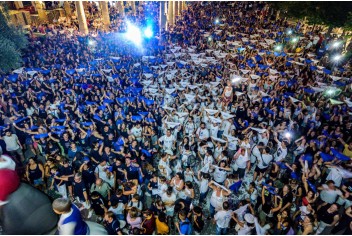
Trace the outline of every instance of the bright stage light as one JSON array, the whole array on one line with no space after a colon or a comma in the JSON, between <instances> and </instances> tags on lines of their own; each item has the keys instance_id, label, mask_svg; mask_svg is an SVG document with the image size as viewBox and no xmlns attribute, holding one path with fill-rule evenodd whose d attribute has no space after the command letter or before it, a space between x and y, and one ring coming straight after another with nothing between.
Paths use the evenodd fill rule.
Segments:
<instances>
[{"instance_id":1,"label":"bright stage light","mask_svg":"<svg viewBox=\"0 0 352 236\"><path fill-rule=\"evenodd\" d=\"M151 28L149 27L144 30L144 34L146 38L150 38L153 37L153 32Z\"/></svg>"},{"instance_id":2,"label":"bright stage light","mask_svg":"<svg viewBox=\"0 0 352 236\"><path fill-rule=\"evenodd\" d=\"M282 49L282 45L278 45L276 46L275 46L274 50L277 51L281 51Z\"/></svg>"},{"instance_id":3,"label":"bright stage light","mask_svg":"<svg viewBox=\"0 0 352 236\"><path fill-rule=\"evenodd\" d=\"M296 37L292 39L293 44L294 43L298 42L298 38Z\"/></svg>"},{"instance_id":4,"label":"bright stage light","mask_svg":"<svg viewBox=\"0 0 352 236\"><path fill-rule=\"evenodd\" d=\"M334 42L332 46L335 48L339 47L341 43L342 42L337 41L335 42Z\"/></svg>"},{"instance_id":5,"label":"bright stage light","mask_svg":"<svg viewBox=\"0 0 352 236\"><path fill-rule=\"evenodd\" d=\"M127 22L127 31L125 35L126 38L134 43L134 44L139 45L141 44L142 40L142 34L139 28L129 22Z\"/></svg>"},{"instance_id":6,"label":"bright stage light","mask_svg":"<svg viewBox=\"0 0 352 236\"><path fill-rule=\"evenodd\" d=\"M212 41L212 37L210 37L209 36L208 41Z\"/></svg>"},{"instance_id":7,"label":"bright stage light","mask_svg":"<svg viewBox=\"0 0 352 236\"><path fill-rule=\"evenodd\" d=\"M289 139L289 138L293 137L292 136L290 132L285 132L284 137L285 135L285 138Z\"/></svg>"},{"instance_id":8,"label":"bright stage light","mask_svg":"<svg viewBox=\"0 0 352 236\"><path fill-rule=\"evenodd\" d=\"M334 90L332 89L330 89L326 91L327 95L331 96L332 94L333 96Z\"/></svg>"},{"instance_id":9,"label":"bright stage light","mask_svg":"<svg viewBox=\"0 0 352 236\"><path fill-rule=\"evenodd\" d=\"M333 57L333 61L337 62L341 60L342 56L340 55L336 55Z\"/></svg>"},{"instance_id":10,"label":"bright stage light","mask_svg":"<svg viewBox=\"0 0 352 236\"><path fill-rule=\"evenodd\" d=\"M218 18L215 20L215 24L219 24L220 22Z\"/></svg>"},{"instance_id":11,"label":"bright stage light","mask_svg":"<svg viewBox=\"0 0 352 236\"><path fill-rule=\"evenodd\" d=\"M292 33L292 30L288 30L287 33L289 35L293 34Z\"/></svg>"}]
</instances>

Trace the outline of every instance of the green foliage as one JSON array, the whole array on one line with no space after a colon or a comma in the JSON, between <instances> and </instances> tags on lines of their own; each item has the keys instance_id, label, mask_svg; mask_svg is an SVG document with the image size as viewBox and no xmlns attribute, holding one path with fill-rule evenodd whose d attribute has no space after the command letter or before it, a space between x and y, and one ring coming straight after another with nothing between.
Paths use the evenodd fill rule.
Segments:
<instances>
[{"instance_id":1,"label":"green foliage","mask_svg":"<svg viewBox=\"0 0 352 236\"><path fill-rule=\"evenodd\" d=\"M27 46L28 41L21 29L22 28L17 28L13 26L8 23L8 11L6 5L2 3L0 6L3 8L0 12L0 70L5 73L10 71L12 69L16 69L21 65L22 61L21 54L21 50Z\"/></svg>"},{"instance_id":2,"label":"green foliage","mask_svg":"<svg viewBox=\"0 0 352 236\"><path fill-rule=\"evenodd\" d=\"M352 11L352 3L350 2L334 1L336 2L328 1L307 1L303 2L299 1L293 2L292 0L287 2L271 2L270 5L275 9L285 13L285 16L290 17L297 19L301 19L306 18L310 24L323 24L330 27L344 27L348 24L352 24L350 21L352 18L349 18Z\"/></svg>"}]
</instances>

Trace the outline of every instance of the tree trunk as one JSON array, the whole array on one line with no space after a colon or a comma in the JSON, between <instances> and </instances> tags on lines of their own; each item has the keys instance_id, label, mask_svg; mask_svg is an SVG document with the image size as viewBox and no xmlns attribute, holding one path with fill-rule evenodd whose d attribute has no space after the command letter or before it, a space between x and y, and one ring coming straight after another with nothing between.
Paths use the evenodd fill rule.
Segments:
<instances>
[{"instance_id":1,"label":"tree trunk","mask_svg":"<svg viewBox=\"0 0 352 236\"><path fill-rule=\"evenodd\" d=\"M110 25L110 21L108 5L107 1L101 1L99 2L102 13L102 17L105 31L106 30L108 30Z\"/></svg>"},{"instance_id":2,"label":"tree trunk","mask_svg":"<svg viewBox=\"0 0 352 236\"><path fill-rule=\"evenodd\" d=\"M330 36L333 29L333 26L330 25L327 32L327 36L329 37Z\"/></svg>"}]
</instances>

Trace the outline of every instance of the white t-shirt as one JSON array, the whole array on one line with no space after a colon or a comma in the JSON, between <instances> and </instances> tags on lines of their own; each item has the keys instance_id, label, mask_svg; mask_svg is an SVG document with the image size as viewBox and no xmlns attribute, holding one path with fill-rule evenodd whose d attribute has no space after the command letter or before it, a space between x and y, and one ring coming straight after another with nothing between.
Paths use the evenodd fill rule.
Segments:
<instances>
[{"instance_id":1,"label":"white t-shirt","mask_svg":"<svg viewBox=\"0 0 352 236\"><path fill-rule=\"evenodd\" d=\"M223 183L225 180L227 176L228 172L226 170L222 169L221 170L218 166L214 166L215 168L214 176L214 180L219 183Z\"/></svg>"},{"instance_id":2,"label":"white t-shirt","mask_svg":"<svg viewBox=\"0 0 352 236\"><path fill-rule=\"evenodd\" d=\"M257 164L258 168L263 169L267 168L269 164L272 161L273 157L273 156L269 154L262 154L261 157L259 155L257 159L258 165ZM265 163L262 162L264 161Z\"/></svg>"},{"instance_id":3,"label":"white t-shirt","mask_svg":"<svg viewBox=\"0 0 352 236\"><path fill-rule=\"evenodd\" d=\"M280 141L278 144L277 152L275 154L275 160L276 162L281 161L286 157L287 153L287 148L283 149Z\"/></svg>"},{"instance_id":4,"label":"white t-shirt","mask_svg":"<svg viewBox=\"0 0 352 236\"><path fill-rule=\"evenodd\" d=\"M329 189L327 185L325 184L324 184L321 186L325 189L321 191L320 196L321 200L330 204L332 204L337 200L337 196L341 196L342 194L342 192L338 189L333 190Z\"/></svg>"},{"instance_id":5,"label":"white t-shirt","mask_svg":"<svg viewBox=\"0 0 352 236\"><path fill-rule=\"evenodd\" d=\"M245 169L247 167L247 163L249 160L248 156L246 155L242 156L244 155L240 155L238 159L236 159L236 163L238 167L238 168Z\"/></svg>"},{"instance_id":6,"label":"white t-shirt","mask_svg":"<svg viewBox=\"0 0 352 236\"><path fill-rule=\"evenodd\" d=\"M4 138L3 139L6 144L6 150L10 152L10 151L14 151L20 148L20 145L19 147L17 140L18 142L18 138L16 134L12 134L10 137L6 135L2 137Z\"/></svg>"},{"instance_id":7,"label":"white t-shirt","mask_svg":"<svg viewBox=\"0 0 352 236\"><path fill-rule=\"evenodd\" d=\"M209 137L209 133L208 129L204 128L205 129L198 128L197 133L199 137L199 139L204 140L208 139Z\"/></svg>"},{"instance_id":8,"label":"white t-shirt","mask_svg":"<svg viewBox=\"0 0 352 236\"><path fill-rule=\"evenodd\" d=\"M170 202L174 203L176 200L176 196L173 192L169 197L166 192L165 194L164 192L164 195L163 193L161 199L164 203L169 202ZM170 212L173 211L174 211L174 205L170 206L165 205L166 211Z\"/></svg>"},{"instance_id":9,"label":"white t-shirt","mask_svg":"<svg viewBox=\"0 0 352 236\"><path fill-rule=\"evenodd\" d=\"M193 133L195 129L195 124L192 122L188 122L186 123L184 129L185 127L185 133L190 135L193 134Z\"/></svg>"},{"instance_id":10,"label":"white t-shirt","mask_svg":"<svg viewBox=\"0 0 352 236\"><path fill-rule=\"evenodd\" d=\"M137 138L141 138L142 134L142 127L138 128L137 127L133 127L131 130L131 133Z\"/></svg>"},{"instance_id":11,"label":"white t-shirt","mask_svg":"<svg viewBox=\"0 0 352 236\"><path fill-rule=\"evenodd\" d=\"M232 217L232 210L224 211L226 210L220 210L215 214L214 218L218 227L223 228L228 228L229 226L230 221Z\"/></svg>"},{"instance_id":12,"label":"white t-shirt","mask_svg":"<svg viewBox=\"0 0 352 236\"><path fill-rule=\"evenodd\" d=\"M169 137L166 135L162 136L159 140L161 142L163 142L163 146L164 150L170 149L172 148L175 141L175 137L172 135L169 136Z\"/></svg>"},{"instance_id":13,"label":"white t-shirt","mask_svg":"<svg viewBox=\"0 0 352 236\"><path fill-rule=\"evenodd\" d=\"M213 137L217 137L218 132L219 128L220 127L216 125L215 127L213 124L210 126L210 136Z\"/></svg>"},{"instance_id":14,"label":"white t-shirt","mask_svg":"<svg viewBox=\"0 0 352 236\"><path fill-rule=\"evenodd\" d=\"M330 171L326 179L327 180L333 180L335 184L336 187L340 187L341 186L342 178L343 180L342 175L342 174L338 169L334 168L329 168Z\"/></svg>"}]
</instances>

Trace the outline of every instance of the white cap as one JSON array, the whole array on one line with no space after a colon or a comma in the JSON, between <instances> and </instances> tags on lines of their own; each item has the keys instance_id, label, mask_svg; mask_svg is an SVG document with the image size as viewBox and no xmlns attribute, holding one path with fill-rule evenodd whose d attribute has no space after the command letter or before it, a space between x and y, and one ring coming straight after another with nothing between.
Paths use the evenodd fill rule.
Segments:
<instances>
[{"instance_id":1,"label":"white cap","mask_svg":"<svg viewBox=\"0 0 352 236\"><path fill-rule=\"evenodd\" d=\"M247 223L253 224L254 222L254 216L252 214L246 213L248 214L245 214L244 218Z\"/></svg>"}]
</instances>

